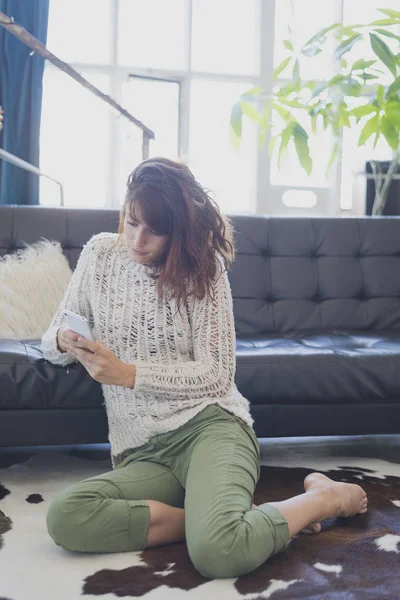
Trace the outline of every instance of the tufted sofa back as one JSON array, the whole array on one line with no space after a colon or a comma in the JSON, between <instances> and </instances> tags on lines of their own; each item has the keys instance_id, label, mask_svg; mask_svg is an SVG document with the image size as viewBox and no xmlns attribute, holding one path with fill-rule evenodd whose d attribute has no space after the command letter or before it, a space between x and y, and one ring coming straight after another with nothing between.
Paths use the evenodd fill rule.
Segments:
<instances>
[{"instance_id":1,"label":"tufted sofa back","mask_svg":"<svg viewBox=\"0 0 400 600\"><path fill-rule=\"evenodd\" d=\"M119 221L119 211L110 209L91 209L32 206L19 206L9 205L0 207L0 256L24 248L26 244L36 243L41 238L59 241L72 269L74 269L83 246L93 235L104 231L117 232Z\"/></svg>"},{"instance_id":2,"label":"tufted sofa back","mask_svg":"<svg viewBox=\"0 0 400 600\"><path fill-rule=\"evenodd\" d=\"M236 215L232 217L236 233L237 258L229 273L232 290L236 330L239 336L305 330L379 330L400 328L400 217L371 218L285 218ZM93 234L104 231L118 231L119 211L110 209L91 209L25 206L0 206L0 256L37 241L42 237L60 242L72 268L74 268L83 245Z\"/></svg>"},{"instance_id":3,"label":"tufted sofa back","mask_svg":"<svg viewBox=\"0 0 400 600\"><path fill-rule=\"evenodd\" d=\"M400 217L370 218L287 218L238 216L235 220L238 257L231 270L230 277L234 298L235 323L239 334L250 334L310 330L359 330L400 328Z\"/></svg>"}]
</instances>

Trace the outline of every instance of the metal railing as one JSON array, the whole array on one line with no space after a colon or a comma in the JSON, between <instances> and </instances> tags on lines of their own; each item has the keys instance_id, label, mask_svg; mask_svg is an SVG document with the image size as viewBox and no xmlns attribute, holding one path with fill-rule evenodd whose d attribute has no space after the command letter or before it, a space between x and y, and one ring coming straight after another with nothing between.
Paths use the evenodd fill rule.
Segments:
<instances>
[{"instance_id":1,"label":"metal railing","mask_svg":"<svg viewBox=\"0 0 400 600\"><path fill-rule=\"evenodd\" d=\"M20 25L14 22L13 17L8 17L4 12L0 11L0 25L38 54L51 62L60 69L109 105L120 114L121 114L136 126L142 130L142 155L143 161L149 157L149 144L150 140L155 138L154 132L137 119L110 97L97 88L76 71L75 69L52 53L36 38L27 31ZM52 180L60 185L61 199L61 206L64 206L63 195L63 188L61 183L53 178L41 172L38 168L23 160L1 149L0 157L24 169Z\"/></svg>"},{"instance_id":2,"label":"metal railing","mask_svg":"<svg viewBox=\"0 0 400 600\"><path fill-rule=\"evenodd\" d=\"M110 97L97 88L87 80L68 64L49 51L41 42L27 31L20 25L14 22L14 19L9 17L4 13L0 11L0 25L12 34L38 54L51 62L61 70L74 79L81 85L109 104L117 111L142 130L143 137L142 142L142 152L143 160L149 158L149 140L155 138L154 132L137 119Z\"/></svg>"},{"instance_id":3,"label":"metal railing","mask_svg":"<svg viewBox=\"0 0 400 600\"><path fill-rule=\"evenodd\" d=\"M64 206L64 193L63 186L61 182L46 174L41 171L35 166L28 162L23 160L16 156L0 148L0 159L3 159L25 170L46 178L56 183L60 188L60 206Z\"/></svg>"}]
</instances>

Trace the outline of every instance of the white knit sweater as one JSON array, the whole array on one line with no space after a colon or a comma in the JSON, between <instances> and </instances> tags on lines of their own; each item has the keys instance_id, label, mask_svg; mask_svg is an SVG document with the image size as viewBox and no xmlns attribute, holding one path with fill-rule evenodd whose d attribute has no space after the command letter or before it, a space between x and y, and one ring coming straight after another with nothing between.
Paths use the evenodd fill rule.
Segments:
<instances>
[{"instance_id":1,"label":"white knit sweater","mask_svg":"<svg viewBox=\"0 0 400 600\"><path fill-rule=\"evenodd\" d=\"M63 310L68 309L88 318L94 335L123 362L136 365L136 376L134 389L113 385L102 384L108 419L112 458L114 467L134 449L146 443L154 436L177 429L188 421L208 405L217 404L239 417L251 427L253 422L249 412L249 403L239 392L234 382L235 368L235 333L230 285L226 271L217 274L217 282L213 302L208 293L202 301L189 297L188 310L182 306L178 314L175 300L161 302L156 290L156 282L148 276L154 272L151 267L134 262L128 254L124 237L121 244L110 250L117 237L115 233L101 233L93 236L83 248L71 280L60 306L42 340L43 357L56 365L65 366L75 361L74 357L57 349L56 332L63 323Z\"/></svg>"}]
</instances>

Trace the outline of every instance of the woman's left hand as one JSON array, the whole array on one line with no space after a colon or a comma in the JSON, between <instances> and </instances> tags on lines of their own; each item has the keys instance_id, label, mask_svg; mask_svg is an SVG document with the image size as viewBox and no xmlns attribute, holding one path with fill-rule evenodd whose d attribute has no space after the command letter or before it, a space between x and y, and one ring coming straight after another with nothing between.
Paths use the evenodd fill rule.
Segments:
<instances>
[{"instance_id":1,"label":"woman's left hand","mask_svg":"<svg viewBox=\"0 0 400 600\"><path fill-rule=\"evenodd\" d=\"M69 354L77 358L86 369L93 379L103 384L116 385L133 388L135 377L135 366L123 362L116 356L100 341L91 342L85 338L79 337L77 341L71 343L67 350Z\"/></svg>"}]
</instances>

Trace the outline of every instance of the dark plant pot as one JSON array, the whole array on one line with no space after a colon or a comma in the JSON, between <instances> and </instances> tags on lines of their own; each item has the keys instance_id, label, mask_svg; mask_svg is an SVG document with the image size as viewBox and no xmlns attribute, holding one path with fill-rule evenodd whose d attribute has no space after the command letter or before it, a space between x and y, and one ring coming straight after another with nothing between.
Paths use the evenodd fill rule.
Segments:
<instances>
[{"instance_id":1,"label":"dark plant pot","mask_svg":"<svg viewBox=\"0 0 400 600\"><path fill-rule=\"evenodd\" d=\"M390 184L388 193L382 215L400 215L400 179L392 179ZM372 209L375 196L375 181L371 178L367 178L366 191L366 215L372 215ZM390 162L388 161L380 161L379 163L383 173L387 173ZM369 160L366 164L366 171L368 174L372 174L372 168ZM398 165L395 174L400 175L400 165Z\"/></svg>"}]
</instances>

